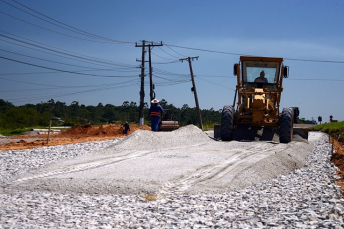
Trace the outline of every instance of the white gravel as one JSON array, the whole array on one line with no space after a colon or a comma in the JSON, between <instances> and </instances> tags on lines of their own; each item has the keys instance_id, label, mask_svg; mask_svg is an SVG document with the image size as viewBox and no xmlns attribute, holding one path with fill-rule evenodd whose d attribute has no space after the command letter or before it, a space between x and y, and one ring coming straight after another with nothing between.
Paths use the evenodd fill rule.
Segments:
<instances>
[{"instance_id":1,"label":"white gravel","mask_svg":"<svg viewBox=\"0 0 344 229\"><path fill-rule=\"evenodd\" d=\"M300 168L268 180L261 181L252 185L232 191L218 192L205 192L194 194L169 193L158 197L157 201L148 201L141 195L92 194L67 192L18 189L11 186L17 177L21 177L29 170L40 171L50 164L56 162L63 163L74 157L82 158L87 154L94 155L104 153L115 147L119 153L124 150L134 150L133 142L137 143L141 150L147 150L146 141L141 141L137 134L133 134L124 140L116 141L93 142L60 146L38 148L30 150L10 151L0 151L0 179L1 183L0 200L0 228L74 228L78 227L115 228L265 228L343 228L344 200L340 193L339 188L334 184L336 168L330 161L330 146L324 134L311 132L311 143L315 148L301 167L302 159L295 156L289 156L295 159L295 166ZM201 135L197 136L171 139L174 148L195 140L191 145L203 144L212 140ZM280 155L274 158L270 155L261 161L268 163L265 167L260 163L256 170L247 170L248 176L253 171L260 171L271 167L273 163L286 159ZM164 142L159 142L162 150L166 147ZM301 143L291 143L297 146L304 147ZM155 144L154 137L150 143Z\"/></svg>"}]
</instances>

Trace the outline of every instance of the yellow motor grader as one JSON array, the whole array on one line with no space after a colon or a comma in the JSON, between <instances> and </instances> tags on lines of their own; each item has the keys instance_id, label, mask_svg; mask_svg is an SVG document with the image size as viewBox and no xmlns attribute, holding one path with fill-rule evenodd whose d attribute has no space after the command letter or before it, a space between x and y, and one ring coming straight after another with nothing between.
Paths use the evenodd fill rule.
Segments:
<instances>
[{"instance_id":1,"label":"yellow motor grader","mask_svg":"<svg viewBox=\"0 0 344 229\"><path fill-rule=\"evenodd\" d=\"M241 56L239 63L234 65L234 75L237 76L237 85L233 105L227 105L223 107L221 123L221 139L224 141L229 141L233 139L234 132L240 127L271 127L279 130L279 139L281 143L287 143L293 140L293 128L294 122L298 120L298 116L299 112L298 108L284 108L281 113L279 112L281 98L283 78L287 78L289 68L283 65L283 58L263 57ZM234 105L237 100L237 106Z\"/></svg>"}]
</instances>

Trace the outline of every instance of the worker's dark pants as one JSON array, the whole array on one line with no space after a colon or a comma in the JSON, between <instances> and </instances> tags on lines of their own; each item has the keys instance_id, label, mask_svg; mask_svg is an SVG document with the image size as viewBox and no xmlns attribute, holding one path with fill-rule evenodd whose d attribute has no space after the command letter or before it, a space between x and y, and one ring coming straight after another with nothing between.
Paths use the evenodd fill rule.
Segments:
<instances>
[{"instance_id":1,"label":"worker's dark pants","mask_svg":"<svg viewBox=\"0 0 344 229\"><path fill-rule=\"evenodd\" d=\"M130 129L125 129L125 134L128 135L128 130Z\"/></svg>"},{"instance_id":2,"label":"worker's dark pants","mask_svg":"<svg viewBox=\"0 0 344 229\"><path fill-rule=\"evenodd\" d=\"M157 131L158 129L160 117L158 116L151 116L151 127L152 131Z\"/></svg>"}]
</instances>

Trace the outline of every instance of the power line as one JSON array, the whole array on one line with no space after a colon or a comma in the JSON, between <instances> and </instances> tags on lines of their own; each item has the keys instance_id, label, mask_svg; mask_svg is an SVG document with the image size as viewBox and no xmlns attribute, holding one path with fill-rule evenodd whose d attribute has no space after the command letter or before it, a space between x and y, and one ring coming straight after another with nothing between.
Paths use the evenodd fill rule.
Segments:
<instances>
[{"instance_id":1,"label":"power line","mask_svg":"<svg viewBox=\"0 0 344 229\"><path fill-rule=\"evenodd\" d=\"M53 72L22 72L6 73L0 73L1 76L12 75L30 75L47 74L53 74L60 73L55 71ZM73 72L77 72L81 73L84 72L101 71L110 71L127 72L135 72L133 71L124 71L113 69L90 69L88 70L76 70Z\"/></svg>"},{"instance_id":2,"label":"power line","mask_svg":"<svg viewBox=\"0 0 344 229\"><path fill-rule=\"evenodd\" d=\"M70 59L70 57L89 61L104 64L110 65L114 65L122 67L132 68L136 68L136 66L132 65L124 64L116 62L109 61L98 58L91 57L86 55L79 54L74 52L66 51L68 50L61 49L48 45L38 42L33 41L28 39L5 32L6 34L10 34L12 36L18 37L24 40L21 40L16 38L10 37L6 35L0 34L0 36L17 42L22 43L39 48L40 49L46 50L50 52L66 55L61 57ZM34 49L34 50L42 52L46 53L48 53L43 51ZM20 44L11 43L13 44L21 46ZM49 54L53 55L57 54L53 54L49 53ZM1 32L5 31L0 30ZM29 40L27 41L23 41L25 40ZM36 43L38 44L33 44ZM46 46L48 47L43 47ZM90 62L85 62L88 63Z\"/></svg>"},{"instance_id":3,"label":"power line","mask_svg":"<svg viewBox=\"0 0 344 229\"><path fill-rule=\"evenodd\" d=\"M1 77L0 78L1 80L12 81L12 82L16 82L33 85L40 86L44 86L55 87L57 89L63 88L64 89L68 88L72 88L89 87L98 87L102 86L117 85L124 83L131 82L136 80L138 79L132 79L128 81L123 82L119 82L110 84L106 83L107 84L93 85L95 84L89 85L72 85L74 86L66 85L57 85L45 84L35 83L24 81L9 79ZM3 91L2 91L0 92L5 92Z\"/></svg>"},{"instance_id":4,"label":"power line","mask_svg":"<svg viewBox=\"0 0 344 229\"><path fill-rule=\"evenodd\" d=\"M117 88L123 88L124 86L122 85L117 85L119 86L105 87L81 91L75 92L58 94L54 94L46 95L47 94L41 95L37 95L32 97L28 97L15 99L16 98L8 99L9 100L19 102L30 100L29 101L36 99L40 99L38 100L45 99L49 99L53 97L61 97L73 95L77 94L90 93L88 92L102 91ZM138 83L127 84L126 86L132 86L137 84Z\"/></svg>"},{"instance_id":5,"label":"power line","mask_svg":"<svg viewBox=\"0 0 344 229\"><path fill-rule=\"evenodd\" d=\"M160 50L173 57L177 59L179 59L179 57L177 57L171 54L164 50L160 47L159 48Z\"/></svg>"},{"instance_id":6,"label":"power line","mask_svg":"<svg viewBox=\"0 0 344 229\"><path fill-rule=\"evenodd\" d=\"M61 35L68 37L82 40L86 41L102 43L110 43L108 42L104 42L92 40L82 38L70 35L63 33L50 29L46 28L42 26L37 25L33 23L27 21L14 16L6 13L2 11L0 11L0 13L1 13L15 19L25 23L39 28L45 30Z\"/></svg>"},{"instance_id":7,"label":"power line","mask_svg":"<svg viewBox=\"0 0 344 229\"><path fill-rule=\"evenodd\" d=\"M174 61L174 60L167 58L161 56L155 53L151 52L152 54L163 59Z\"/></svg>"},{"instance_id":8,"label":"power line","mask_svg":"<svg viewBox=\"0 0 344 229\"><path fill-rule=\"evenodd\" d=\"M1 59L9 60L10 61L19 63L31 66L47 69L61 72L74 74L88 76L106 77L112 77L116 78L127 77L137 77L135 76L112 76L98 75L94 74L80 73L79 72L63 70L54 68L47 67L39 65L29 63L12 59L11 58L7 58L2 56L0 56Z\"/></svg>"},{"instance_id":9,"label":"power line","mask_svg":"<svg viewBox=\"0 0 344 229\"><path fill-rule=\"evenodd\" d=\"M300 78L299 79L293 78L288 78L288 80L293 80L308 81L344 81L344 79L313 79L315 78L311 79L302 78L304 79Z\"/></svg>"},{"instance_id":10,"label":"power line","mask_svg":"<svg viewBox=\"0 0 344 229\"><path fill-rule=\"evenodd\" d=\"M49 60L35 57L27 55L21 54L14 52L13 52L6 50L0 48L0 51L2 51L17 55L26 57L34 59L48 62L53 63L55 63L68 66L78 67L90 69L88 71L117 71L130 72L128 71L119 70L111 69L99 69L83 66L70 64L54 61ZM79 72L81 71L76 71ZM1 73L0 75L2 75Z\"/></svg>"},{"instance_id":11,"label":"power line","mask_svg":"<svg viewBox=\"0 0 344 229\"><path fill-rule=\"evenodd\" d=\"M57 24L49 21L43 18L37 16L11 4L3 0L1 1L17 9L30 15L46 22L67 30L86 36L106 41L108 42L103 42L85 39L78 37L76 37L53 30L34 24L14 16L1 11L0 12L8 16L37 27L62 35L78 39L95 42L106 43L110 42L121 43L128 43L132 44L136 42L132 42L116 40L100 36L78 29L67 24L61 22L45 15L25 5L14 0L13 1L22 6L36 13L53 21L59 23ZM164 43L166 46L179 55L186 57L185 56L177 52L170 47L174 47L200 51L209 52L222 54L242 56L248 54L243 54L231 52L218 51L214 50L195 48L183 46L168 44ZM344 61L326 60L303 59L299 58L284 58L285 60L298 61L309 62L328 63L332 63L343 64ZM167 51L161 50L174 57L176 57L171 54L166 52ZM247 56L252 56L251 54Z\"/></svg>"},{"instance_id":12,"label":"power line","mask_svg":"<svg viewBox=\"0 0 344 229\"><path fill-rule=\"evenodd\" d=\"M185 78L183 79L169 78L162 76L161 76L157 74L153 74L156 78L166 81L170 83L176 84L181 83L190 82L190 79L185 79Z\"/></svg>"},{"instance_id":13,"label":"power line","mask_svg":"<svg viewBox=\"0 0 344 229\"><path fill-rule=\"evenodd\" d=\"M156 67L154 71L163 75L175 76L188 77L189 79L190 75L191 74L186 74L176 73L165 71L157 68Z\"/></svg>"},{"instance_id":14,"label":"power line","mask_svg":"<svg viewBox=\"0 0 344 229\"><path fill-rule=\"evenodd\" d=\"M100 36L87 32L71 26L67 24L61 22L48 16L37 11L17 1L13 0L11 0L22 6L38 14L62 25L66 27L63 27L54 23L48 21L42 18L36 16L13 5L8 3L3 0L0 0L16 8L24 12L49 23L68 30L81 34L87 36L91 37L108 41L112 42L121 43L130 43L132 44L136 42L132 42L116 40ZM70 28L72 29L67 29Z\"/></svg>"},{"instance_id":15,"label":"power line","mask_svg":"<svg viewBox=\"0 0 344 229\"><path fill-rule=\"evenodd\" d=\"M181 62L178 60L174 60L176 61L164 62L152 62L152 64L168 64L177 63Z\"/></svg>"},{"instance_id":16,"label":"power line","mask_svg":"<svg viewBox=\"0 0 344 229\"><path fill-rule=\"evenodd\" d=\"M53 25L67 30L80 34L84 35L84 34L64 27L55 23L53 23L45 19L28 12L7 2L3 0L0 0L1 1L10 6L27 14L29 14L29 15L39 19ZM19 4L21 3L16 2Z\"/></svg>"},{"instance_id":17,"label":"power line","mask_svg":"<svg viewBox=\"0 0 344 229\"><path fill-rule=\"evenodd\" d=\"M223 54L241 56L253 56L255 55L250 55L237 53L229 52L219 51L204 49L196 48L181 46L176 45L168 44L170 46L180 48L193 50L207 52ZM317 60L307 59L289 58L282 58L285 60L297 61L312 62L329 63L331 63L344 64L344 61L325 60Z\"/></svg>"},{"instance_id":18,"label":"power line","mask_svg":"<svg viewBox=\"0 0 344 229\"><path fill-rule=\"evenodd\" d=\"M33 48L18 44L8 41L6 41L2 39L0 39L2 41L12 44L29 49L40 52L55 56L67 59L72 60L89 64L108 67L108 65L110 65L112 66L117 64L112 64L104 62L96 61L100 63L94 63L95 60L90 59L80 60L80 57L75 56L75 58L73 55L73 58L68 56L68 55L70 56L70 54L64 53L61 55L55 54L57 53L52 53L45 51ZM124 65L119 67L122 69L136 68L137 67L125 67ZM83 68L87 68L89 67L85 67ZM62 56L65 55L67 55L67 56ZM0 35L1 37L1 33ZM118 64L117 66L119 66Z\"/></svg>"},{"instance_id":19,"label":"power line","mask_svg":"<svg viewBox=\"0 0 344 229\"><path fill-rule=\"evenodd\" d=\"M58 61L53 61L45 59L35 57L27 55L21 54L14 52L13 52L6 50L0 48L0 52L1 51L17 55L30 58L34 59L48 62L53 63L61 64L63 65L76 67L87 68L92 69L94 68L84 67L86 66L74 65L65 63L57 62Z\"/></svg>"},{"instance_id":20,"label":"power line","mask_svg":"<svg viewBox=\"0 0 344 229\"><path fill-rule=\"evenodd\" d=\"M235 91L236 90L222 85L220 84L218 84L208 80L203 79L205 78L199 77L198 75L194 77L198 77L197 78L202 80L213 84L221 87Z\"/></svg>"},{"instance_id":21,"label":"power line","mask_svg":"<svg viewBox=\"0 0 344 229\"><path fill-rule=\"evenodd\" d=\"M181 54L170 47L168 47L170 46L164 43L163 44L177 54L184 57L188 57L186 56Z\"/></svg>"}]
</instances>

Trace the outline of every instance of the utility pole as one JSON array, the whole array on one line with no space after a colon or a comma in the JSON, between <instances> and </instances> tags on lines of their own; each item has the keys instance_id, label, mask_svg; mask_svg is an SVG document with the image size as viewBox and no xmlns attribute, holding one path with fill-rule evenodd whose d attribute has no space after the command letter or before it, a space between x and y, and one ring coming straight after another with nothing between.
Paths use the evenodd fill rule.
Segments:
<instances>
[{"instance_id":1,"label":"utility pole","mask_svg":"<svg viewBox=\"0 0 344 229\"><path fill-rule=\"evenodd\" d=\"M151 102L154 98L155 100L155 95L154 91L155 87L153 83L152 76L152 69L153 71L152 66L151 55L151 51L152 47L159 46L163 46L162 42L161 40L160 44L155 44L152 42L148 45L149 49L149 67L150 83L150 100Z\"/></svg>"},{"instance_id":2,"label":"utility pole","mask_svg":"<svg viewBox=\"0 0 344 229\"><path fill-rule=\"evenodd\" d=\"M141 62L142 60L141 69L141 76L140 74L141 80L141 86L139 94L140 94L140 100L139 117L139 125L144 125L144 99L145 95L144 88L145 66L144 68L145 62L145 42L147 41L143 40L142 43L142 45L135 44L135 47L142 47L142 57Z\"/></svg>"},{"instance_id":3,"label":"utility pole","mask_svg":"<svg viewBox=\"0 0 344 229\"><path fill-rule=\"evenodd\" d=\"M204 130L203 129L203 125L202 122L200 109L199 107L198 98L197 94L196 87L194 79L193 71L191 61L195 60L194 59L198 60L199 56L195 56L197 57L190 57L182 59L179 60L182 61L186 60L188 61L190 70L191 78L193 86L191 89L194 93L195 100L197 113L198 115L199 125L200 129Z\"/></svg>"},{"instance_id":4,"label":"utility pole","mask_svg":"<svg viewBox=\"0 0 344 229\"><path fill-rule=\"evenodd\" d=\"M152 79L152 70L151 55L151 46L149 43L148 47L149 53L149 69L150 85L150 100L151 102L154 98L155 99L154 87Z\"/></svg>"},{"instance_id":5,"label":"utility pole","mask_svg":"<svg viewBox=\"0 0 344 229\"><path fill-rule=\"evenodd\" d=\"M145 60L145 51L146 53L145 47L148 46L149 54L149 65L150 85L150 101L154 99L155 97L154 89L154 85L152 79L152 74L151 55L151 48L155 46L163 46L162 41L158 44L157 44L153 42L148 42L144 40L143 40L141 46L136 43L135 47L142 47L142 56L141 63L142 61L141 68L141 80L140 99L139 119L139 125L144 125L144 99L145 95L144 86L145 68L144 66L146 61ZM146 44L149 43L148 45Z\"/></svg>"}]
</instances>

